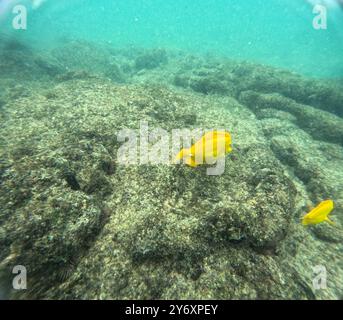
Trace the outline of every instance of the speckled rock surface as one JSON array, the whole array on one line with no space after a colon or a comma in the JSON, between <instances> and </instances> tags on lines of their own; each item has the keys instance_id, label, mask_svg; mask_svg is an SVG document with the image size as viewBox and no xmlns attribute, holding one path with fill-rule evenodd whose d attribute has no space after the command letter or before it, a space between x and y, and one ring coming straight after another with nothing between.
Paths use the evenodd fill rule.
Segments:
<instances>
[{"instance_id":1,"label":"speckled rock surface","mask_svg":"<svg viewBox=\"0 0 343 320\"><path fill-rule=\"evenodd\" d=\"M138 51L136 56L125 55L125 51L112 52L125 80L112 77L78 66L79 71L63 71L48 77L53 84L28 87L25 95L3 94L4 103L0 106L0 178L0 280L2 294L10 298L106 299L340 299L343 295L342 235L343 183L343 159L341 118L306 101L299 101L286 95L283 82L277 95L244 87L243 83L229 75L224 79L216 75L215 63L209 60L207 68L213 71L212 78L228 87L233 78L237 80L231 90L217 91L217 84L203 83L206 93L190 85L190 89L175 87L175 78L169 71L189 67L193 74L203 67L203 59L171 54L167 60L164 51L159 64L134 71L134 62L151 53ZM183 165L151 164L125 166L117 162L117 152L121 145L116 138L120 129L127 128L139 130L141 121L146 121L151 129L159 127L169 132L179 128L225 128L232 134L233 150L226 158L224 175L207 176L206 167L190 168ZM335 199L335 228L327 224L305 228L300 223L301 216L325 197ZM28 272L28 291L10 290L13 265L26 265ZM313 268L323 264L328 270L328 289L313 290ZM53 51L54 59L65 60L68 50ZM236 64L236 75L244 76L246 72L240 64ZM154 84L166 74L164 85ZM326 129L318 132L320 118ZM262 67L258 66L254 72L258 74ZM205 73L197 73L198 81ZM175 156L170 148L169 157Z\"/></svg>"}]
</instances>

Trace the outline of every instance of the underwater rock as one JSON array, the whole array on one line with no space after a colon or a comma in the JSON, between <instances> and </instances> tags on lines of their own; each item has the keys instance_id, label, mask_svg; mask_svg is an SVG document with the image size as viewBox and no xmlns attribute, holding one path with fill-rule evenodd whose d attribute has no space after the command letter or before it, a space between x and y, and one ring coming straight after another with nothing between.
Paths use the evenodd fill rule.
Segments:
<instances>
[{"instance_id":1,"label":"underwater rock","mask_svg":"<svg viewBox=\"0 0 343 320\"><path fill-rule=\"evenodd\" d=\"M52 90L49 90L44 93L45 97L49 100L52 100L58 98L58 95L56 91Z\"/></svg>"},{"instance_id":2,"label":"underwater rock","mask_svg":"<svg viewBox=\"0 0 343 320\"><path fill-rule=\"evenodd\" d=\"M167 52L163 49L155 49L157 50L152 50L143 54L139 56L135 59L135 66L136 70L149 69L154 69L158 67L162 64L164 64L168 63L168 59Z\"/></svg>"},{"instance_id":3,"label":"underwater rock","mask_svg":"<svg viewBox=\"0 0 343 320\"><path fill-rule=\"evenodd\" d=\"M101 159L100 164L100 168L108 175L112 175L114 174L116 170L116 166L113 159L112 159L108 157L106 158Z\"/></svg>"},{"instance_id":4,"label":"underwater rock","mask_svg":"<svg viewBox=\"0 0 343 320\"><path fill-rule=\"evenodd\" d=\"M23 85L19 84L17 84L9 89L8 92L8 98L11 100L19 99L20 98L27 97L31 95L31 90Z\"/></svg>"},{"instance_id":5,"label":"underwater rock","mask_svg":"<svg viewBox=\"0 0 343 320\"><path fill-rule=\"evenodd\" d=\"M305 242L306 230L296 235L300 203L308 198L313 201L339 189L341 166L340 149L327 143L318 148L319 142L311 138L312 129L304 123L305 132L299 126L319 111L307 107L303 117L298 109L303 106L293 101L288 109L283 107L290 102L279 96L275 99L258 93L241 93L241 104L226 91L219 95L204 95L172 87L136 84L121 86L100 77L110 60L104 50L100 68L86 71L97 77L71 77L71 81L59 81L55 87L49 88L54 93L50 99L46 90L31 91L25 96L15 96L0 129L0 135L6 137L6 150L1 149L0 154L6 165L1 177L0 210L0 261L13 254L12 262L30 266L30 291L10 293L10 297L57 299L164 299L196 298L201 299L255 298L266 299L312 299L320 294L311 290L312 282L305 282L299 273L312 277L312 269L293 270L284 262L294 258L307 266L313 262L298 246L304 242L308 250L324 260L327 256L326 250L317 250L322 241L316 236ZM121 165L115 161L120 146L116 134L123 128L138 129L142 120L169 132L181 128L226 128L233 136L233 152L226 157L224 175L208 177L205 166L190 168L184 165L146 164ZM54 52L69 65L89 64L95 49L79 43ZM191 79L217 79L205 69L214 68L214 63L204 63L197 59L187 58ZM234 73L234 64L217 68L219 82L232 86L232 77L248 76L248 71L243 68ZM172 69L171 62L165 68L145 69L162 77ZM79 47L81 53L75 58L66 56ZM133 62L138 56L136 51L130 58ZM76 62L86 52L85 61ZM325 153L333 159L329 166ZM3 265L0 272L6 272L8 265ZM335 118L329 128L340 121ZM317 170L326 166L324 174ZM341 244L324 240L326 244Z\"/></svg>"},{"instance_id":6,"label":"underwater rock","mask_svg":"<svg viewBox=\"0 0 343 320\"><path fill-rule=\"evenodd\" d=\"M309 163L308 161L304 161L303 155L297 146L288 141L285 137L281 136L277 136L272 138L271 143L271 147L273 151L280 160L282 162L294 168L294 172L296 176L306 184L310 183L309 182L313 177L317 178L320 172L319 168L317 168Z\"/></svg>"},{"instance_id":7,"label":"underwater rock","mask_svg":"<svg viewBox=\"0 0 343 320\"><path fill-rule=\"evenodd\" d=\"M173 84L177 86L185 88L189 88L197 92L205 94L213 94L226 95L235 97L237 93L236 86L234 83L230 72L225 69L218 67L212 67L212 69L203 67L198 69L185 71L185 70L180 71L174 76L173 80Z\"/></svg>"},{"instance_id":8,"label":"underwater rock","mask_svg":"<svg viewBox=\"0 0 343 320\"><path fill-rule=\"evenodd\" d=\"M308 192L313 200L316 201L332 197L335 193L335 189L337 188L336 183L340 183L341 178L337 177L337 180L333 180L330 172L331 166L326 164L327 168L323 170L325 160L320 158L320 162L317 157L310 158L308 155L311 149L312 148L302 149L303 144L299 141L306 141L300 136L300 140L293 139L293 141L286 138L286 136L274 136L271 140L271 147L274 153L280 161L291 168L292 168L293 174L304 183Z\"/></svg>"},{"instance_id":9,"label":"underwater rock","mask_svg":"<svg viewBox=\"0 0 343 320\"><path fill-rule=\"evenodd\" d=\"M280 110L269 108L265 108L267 109L260 109L256 110L256 115L258 119L279 119L288 123L291 122L296 122L297 118L295 116L288 112Z\"/></svg>"},{"instance_id":10,"label":"underwater rock","mask_svg":"<svg viewBox=\"0 0 343 320\"><path fill-rule=\"evenodd\" d=\"M27 222L22 222L20 228L17 227L17 231L9 230L11 236L10 240L16 249L14 258L10 264L19 264L27 266L30 273L28 281L28 288L30 289L25 292L12 292L11 295L19 298L30 297L41 298L42 290L48 291L53 285L63 282L71 275L76 264L103 226L103 215L102 211L90 203L87 197L80 195L74 195L70 196L64 195L62 199L61 197L52 199L47 203L38 207L29 206L22 210L17 212L17 217L28 217ZM47 282L44 285L40 280L43 276ZM89 204L85 208L81 208L87 203ZM1 268L8 268L7 264ZM29 213L25 210L30 210Z\"/></svg>"},{"instance_id":11,"label":"underwater rock","mask_svg":"<svg viewBox=\"0 0 343 320\"><path fill-rule=\"evenodd\" d=\"M105 76L109 77L112 80L116 82L123 83L126 81L126 78L123 72L119 66L115 63L113 62L108 66L108 70L105 72Z\"/></svg>"},{"instance_id":12,"label":"underwater rock","mask_svg":"<svg viewBox=\"0 0 343 320\"><path fill-rule=\"evenodd\" d=\"M205 94L213 94L215 93L220 94L224 94L228 92L226 85L222 82L214 77L204 77L206 78L201 78L195 79L197 78L192 78L190 81L190 86L194 91L199 92Z\"/></svg>"},{"instance_id":13,"label":"underwater rock","mask_svg":"<svg viewBox=\"0 0 343 320\"><path fill-rule=\"evenodd\" d=\"M285 176L277 163L273 161L266 151L258 148L249 150L244 157L253 164L250 175L244 180L249 182L249 187L251 194L255 194L253 198L247 199L246 203L242 206L242 211L240 214L246 217L251 217L245 228L248 242L254 247L265 248L275 248L282 239L286 236L290 221L290 217L294 211L294 199L297 192L291 180ZM266 160L257 160L259 156Z\"/></svg>"},{"instance_id":14,"label":"underwater rock","mask_svg":"<svg viewBox=\"0 0 343 320\"><path fill-rule=\"evenodd\" d=\"M185 126L194 125L196 124L197 120L197 115L195 114L186 114L182 115L176 116L176 120L180 122L185 124Z\"/></svg>"},{"instance_id":15,"label":"underwater rock","mask_svg":"<svg viewBox=\"0 0 343 320\"><path fill-rule=\"evenodd\" d=\"M34 61L39 68L40 69L39 71L48 75L52 77L54 77L58 74L62 73L62 68L56 64L54 64L47 59L43 59L42 57L36 57Z\"/></svg>"},{"instance_id":16,"label":"underwater rock","mask_svg":"<svg viewBox=\"0 0 343 320\"><path fill-rule=\"evenodd\" d=\"M341 231L334 227L330 226L326 224L322 224L310 229L312 230L310 231L319 239L327 242L338 243L342 243L343 241L343 235Z\"/></svg>"},{"instance_id":17,"label":"underwater rock","mask_svg":"<svg viewBox=\"0 0 343 320\"><path fill-rule=\"evenodd\" d=\"M179 87L188 88L190 83L190 77L186 75L182 74L177 74L174 76L173 83L174 85Z\"/></svg>"},{"instance_id":18,"label":"underwater rock","mask_svg":"<svg viewBox=\"0 0 343 320\"><path fill-rule=\"evenodd\" d=\"M28 54L33 54L33 48L26 42L20 40L13 37L9 37L4 34L0 34L0 49L3 51L16 51L25 52Z\"/></svg>"},{"instance_id":19,"label":"underwater rock","mask_svg":"<svg viewBox=\"0 0 343 320\"><path fill-rule=\"evenodd\" d=\"M66 78L64 81L74 79L78 79L87 78L95 76L101 76L120 83L126 82L126 76L121 68L121 64L116 60L121 59L121 56L115 57L111 49L105 46L101 46L96 44L85 41L68 41L62 46L54 48L50 53L52 58L64 69L65 73L60 80L61 81ZM119 61L127 64L127 60Z\"/></svg>"},{"instance_id":20,"label":"underwater rock","mask_svg":"<svg viewBox=\"0 0 343 320\"><path fill-rule=\"evenodd\" d=\"M0 78L10 78L15 77L17 83L22 83L29 80L35 81L39 79L47 81L54 77L57 74L61 72L61 68L59 64L47 54L46 55L34 53L36 52L25 43L12 39L4 41L0 46Z\"/></svg>"},{"instance_id":21,"label":"underwater rock","mask_svg":"<svg viewBox=\"0 0 343 320\"><path fill-rule=\"evenodd\" d=\"M288 170L294 178L301 182L303 190L305 191L304 199L308 199L299 210L303 214L309 211L309 207L305 208L304 205L314 207L320 202L327 199L333 199L339 209L339 203L342 196L341 187L343 180L343 175L340 169L343 165L342 156L342 147L335 144L325 143L314 140L301 129L294 127L289 127L283 134L271 135L271 147L274 153L279 159L279 160L289 168ZM308 229L319 234L318 239L330 239L329 234L325 235L327 228L321 227ZM336 236L334 231L331 238L333 243Z\"/></svg>"},{"instance_id":22,"label":"underwater rock","mask_svg":"<svg viewBox=\"0 0 343 320\"><path fill-rule=\"evenodd\" d=\"M94 78L94 76L90 74L86 71L82 70L78 71L70 71L60 74L57 75L56 78L57 81L68 81L80 79L85 79Z\"/></svg>"},{"instance_id":23,"label":"underwater rock","mask_svg":"<svg viewBox=\"0 0 343 320\"><path fill-rule=\"evenodd\" d=\"M70 171L67 171L63 173L63 176L69 186L72 190L80 190L80 186L75 174L76 173L74 173Z\"/></svg>"},{"instance_id":24,"label":"underwater rock","mask_svg":"<svg viewBox=\"0 0 343 320\"><path fill-rule=\"evenodd\" d=\"M99 171L95 171L90 174L90 175L89 179L87 183L83 188L83 189L87 194L100 193L104 196L108 195L112 193L112 187L110 183L106 178L103 172Z\"/></svg>"},{"instance_id":25,"label":"underwater rock","mask_svg":"<svg viewBox=\"0 0 343 320\"><path fill-rule=\"evenodd\" d=\"M51 51L51 55L67 70L74 70L74 68L85 70L89 71L102 66L107 59L108 55L102 50L97 46L91 43L84 41L68 41L62 46L55 48Z\"/></svg>"},{"instance_id":26,"label":"underwater rock","mask_svg":"<svg viewBox=\"0 0 343 320\"><path fill-rule=\"evenodd\" d=\"M233 68L234 80L237 85L238 92L248 91L249 90L264 93L272 93L276 92L301 104L310 105L323 110L342 116L343 112L341 107L343 104L343 99L342 88L319 80L310 80L302 77L294 73L266 66L249 63L243 63Z\"/></svg>"},{"instance_id":27,"label":"underwater rock","mask_svg":"<svg viewBox=\"0 0 343 320\"><path fill-rule=\"evenodd\" d=\"M299 104L293 100L286 98L279 94L261 94L251 91L241 92L240 101L250 107L254 112L258 112L258 109L271 108L288 112L295 116L297 119L296 124L302 129L306 131L316 139L326 141L343 145L343 119L333 114L310 106Z\"/></svg>"}]
</instances>

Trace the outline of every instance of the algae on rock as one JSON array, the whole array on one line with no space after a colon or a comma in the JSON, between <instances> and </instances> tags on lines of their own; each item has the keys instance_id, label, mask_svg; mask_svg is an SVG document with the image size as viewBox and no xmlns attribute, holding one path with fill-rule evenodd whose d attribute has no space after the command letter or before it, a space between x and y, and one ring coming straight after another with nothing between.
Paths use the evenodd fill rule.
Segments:
<instances>
[{"instance_id":1,"label":"algae on rock","mask_svg":"<svg viewBox=\"0 0 343 320\"><path fill-rule=\"evenodd\" d=\"M298 223L309 202L313 204L325 197L334 197L338 211L342 209L343 162L341 118L323 105L328 101L340 101L339 94L325 95L316 106L306 96L308 91L298 87L309 82L281 71L233 61L218 63L209 59L158 52L153 65L146 65L146 59L157 52L133 50L112 51L97 47L101 54L93 52L94 46L80 42L74 42L52 51L56 65L63 65L62 71L54 74L51 61L38 63L37 73L44 71L43 82L25 89L7 86L6 92L1 92L0 165L0 282L6 287L10 298L128 299L339 299L342 294L341 234L326 225L305 229ZM148 122L151 128L160 127L168 132L180 128L226 128L233 136L233 152L227 156L223 176L206 176L206 167L192 168L182 165L140 165L124 166L117 162L118 143L116 134L123 128L138 129L142 120ZM323 293L312 289L312 266L326 264L333 285ZM28 267L28 291L18 292L9 289L12 274L8 272L17 263ZM297 78L296 91L285 86L289 78ZM69 55L76 47L86 60ZM343 218L337 214L334 218L340 228L343 224ZM113 63L112 76L105 73L109 62ZM123 75L126 85L113 84ZM151 85L165 78L164 85ZM144 75L133 71L144 67ZM269 81L262 85L256 76ZM0 76L1 84L9 82ZM49 86L41 84L49 78Z\"/></svg>"}]
</instances>

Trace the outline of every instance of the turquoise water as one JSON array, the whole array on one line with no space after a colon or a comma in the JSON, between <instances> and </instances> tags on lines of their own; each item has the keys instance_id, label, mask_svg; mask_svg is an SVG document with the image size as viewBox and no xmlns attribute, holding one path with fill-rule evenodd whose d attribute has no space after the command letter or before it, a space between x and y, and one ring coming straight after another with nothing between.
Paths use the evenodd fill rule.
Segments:
<instances>
[{"instance_id":1,"label":"turquoise water","mask_svg":"<svg viewBox=\"0 0 343 320\"><path fill-rule=\"evenodd\" d=\"M327 2L327 30L315 30L311 24L315 16L312 12L314 3L322 1L290 0L251 0L247 1L231 0L175 0L171 1L161 0L101 0L97 1L87 0L60 1L47 0L34 10L30 10L28 18L28 26L26 31L11 31L11 13L3 13L1 28L12 33L14 37L25 38L43 48L55 44L56 40L67 38L73 38L107 42L116 46L130 45L148 47L161 47L183 49L195 53L209 53L264 63L285 68L308 75L318 77L340 77L343 73L343 10L335 0ZM32 8L32 1L16 1L24 4ZM2 0L3 7L10 6L8 0Z\"/></svg>"}]
</instances>

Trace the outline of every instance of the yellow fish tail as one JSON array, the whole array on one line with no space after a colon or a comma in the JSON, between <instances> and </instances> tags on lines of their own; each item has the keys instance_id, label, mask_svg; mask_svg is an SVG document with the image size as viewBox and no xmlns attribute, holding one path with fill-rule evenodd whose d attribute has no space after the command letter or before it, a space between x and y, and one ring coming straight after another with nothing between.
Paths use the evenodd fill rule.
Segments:
<instances>
[{"instance_id":1,"label":"yellow fish tail","mask_svg":"<svg viewBox=\"0 0 343 320\"><path fill-rule=\"evenodd\" d=\"M306 218L307 217L302 217L301 220L302 225L304 226L308 226L312 224L313 223Z\"/></svg>"},{"instance_id":2,"label":"yellow fish tail","mask_svg":"<svg viewBox=\"0 0 343 320\"><path fill-rule=\"evenodd\" d=\"M335 222L331 220L327 217L325 220L325 222L329 223L330 225L335 226L336 225Z\"/></svg>"}]
</instances>

